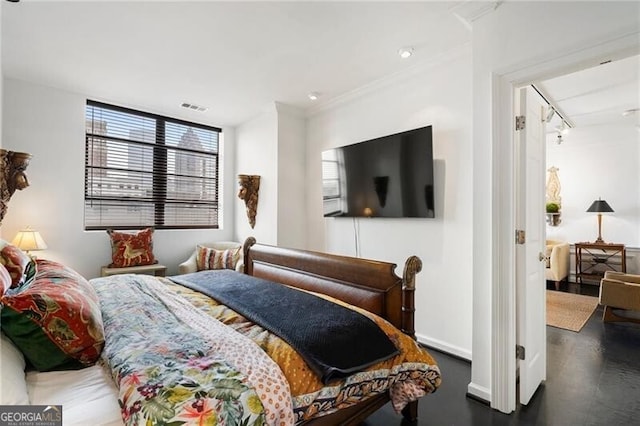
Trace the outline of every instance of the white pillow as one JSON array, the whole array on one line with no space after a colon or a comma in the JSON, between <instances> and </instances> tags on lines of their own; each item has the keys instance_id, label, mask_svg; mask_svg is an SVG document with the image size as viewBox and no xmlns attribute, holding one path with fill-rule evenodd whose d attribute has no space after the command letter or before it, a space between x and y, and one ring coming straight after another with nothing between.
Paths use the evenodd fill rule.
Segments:
<instances>
[{"instance_id":1,"label":"white pillow","mask_svg":"<svg viewBox=\"0 0 640 426\"><path fill-rule=\"evenodd\" d=\"M118 390L109 372L100 364L78 370L39 372L30 370L25 377L32 405L63 405L64 426L83 426L90 425L111 426L123 426L121 411L118 402Z\"/></svg>"},{"instance_id":2,"label":"white pillow","mask_svg":"<svg viewBox=\"0 0 640 426\"><path fill-rule=\"evenodd\" d=\"M25 360L23 355L15 346L4 334L0 332L0 405L26 405L30 404L25 377Z\"/></svg>"}]
</instances>

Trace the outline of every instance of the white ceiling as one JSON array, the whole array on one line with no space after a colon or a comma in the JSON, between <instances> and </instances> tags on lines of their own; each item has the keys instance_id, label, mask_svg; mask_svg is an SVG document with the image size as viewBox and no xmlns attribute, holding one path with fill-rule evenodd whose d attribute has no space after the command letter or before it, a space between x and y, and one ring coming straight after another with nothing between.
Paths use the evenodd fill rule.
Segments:
<instances>
[{"instance_id":1,"label":"white ceiling","mask_svg":"<svg viewBox=\"0 0 640 426\"><path fill-rule=\"evenodd\" d=\"M601 125L640 126L640 112L637 111L640 106L640 56L633 56L607 63L591 68L543 81L533 83L568 122L579 128ZM557 114L547 126L547 132L555 132L555 128L562 124ZM636 112L624 115L624 111L635 110Z\"/></svg>"},{"instance_id":2,"label":"white ceiling","mask_svg":"<svg viewBox=\"0 0 640 426\"><path fill-rule=\"evenodd\" d=\"M25 0L18 3L2 2L2 63L5 77L21 79L88 95L100 100L220 126L239 124L257 115L276 101L304 109L308 109L424 62L471 41L468 25L453 13L471 2L446 1L438 2L166 2L65 2ZM397 50L406 45L414 46L415 53L410 59L400 59ZM209 107L205 113L190 111L178 106L184 102ZM306 97L311 91L320 92L321 98L314 104Z\"/></svg>"},{"instance_id":3,"label":"white ceiling","mask_svg":"<svg viewBox=\"0 0 640 426\"><path fill-rule=\"evenodd\" d=\"M94 99L218 126L237 125L257 115L276 101L309 111L380 80L437 59L439 55L471 42L470 22L495 9L500 2L456 1L388 2L339 2L89 1L22 0L19 4L2 1L2 62L4 75L88 95ZM640 57L632 57L535 84L570 122L581 127L606 123L640 125L640 113L622 117L622 111L639 107ZM415 53L410 59L400 59L396 52L403 46L414 46ZM204 114L179 107L184 102L209 108ZM320 93L320 99L313 103L307 96L311 91ZM547 128L551 130L560 123L556 116Z\"/></svg>"}]
</instances>

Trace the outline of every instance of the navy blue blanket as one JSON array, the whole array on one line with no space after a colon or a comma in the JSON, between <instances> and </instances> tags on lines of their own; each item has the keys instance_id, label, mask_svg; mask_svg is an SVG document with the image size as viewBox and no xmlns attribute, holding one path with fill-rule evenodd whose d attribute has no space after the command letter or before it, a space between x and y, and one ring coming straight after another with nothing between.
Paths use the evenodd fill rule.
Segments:
<instances>
[{"instance_id":1,"label":"navy blue blanket","mask_svg":"<svg viewBox=\"0 0 640 426\"><path fill-rule=\"evenodd\" d=\"M375 322L359 313L311 294L255 277L228 270L212 270L170 277L172 281L205 294L232 309L248 319L277 335L293 347L325 384L334 379L345 377L398 354L397 348Z\"/></svg>"}]
</instances>

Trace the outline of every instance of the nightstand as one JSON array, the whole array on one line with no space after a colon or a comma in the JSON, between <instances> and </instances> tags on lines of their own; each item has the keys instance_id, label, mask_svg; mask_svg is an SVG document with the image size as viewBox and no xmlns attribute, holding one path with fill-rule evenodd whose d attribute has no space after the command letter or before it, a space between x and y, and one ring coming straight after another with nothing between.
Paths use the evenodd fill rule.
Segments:
<instances>
[{"instance_id":1,"label":"nightstand","mask_svg":"<svg viewBox=\"0 0 640 426\"><path fill-rule=\"evenodd\" d=\"M138 274L152 274L156 276L165 276L166 270L166 266L159 264L150 264L152 265L147 265L117 268L113 267L103 266L101 269L101 275L102 277L119 274L125 274L129 273Z\"/></svg>"}]
</instances>

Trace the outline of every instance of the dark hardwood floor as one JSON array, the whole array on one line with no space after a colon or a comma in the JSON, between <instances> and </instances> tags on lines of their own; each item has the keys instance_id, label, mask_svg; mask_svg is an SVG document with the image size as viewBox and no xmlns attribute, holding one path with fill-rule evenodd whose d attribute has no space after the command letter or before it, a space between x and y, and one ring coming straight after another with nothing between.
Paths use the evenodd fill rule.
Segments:
<instances>
[{"instance_id":1,"label":"dark hardwood floor","mask_svg":"<svg viewBox=\"0 0 640 426\"><path fill-rule=\"evenodd\" d=\"M574 426L599 426L640 424L640 324L628 323L602 323L602 306L598 308L579 333L547 326L547 379L527 406L519 406L515 412L508 415L491 409L487 405L467 397L466 393L471 373L470 363L431 349L430 351L437 361L443 374L443 384L436 392L420 400L418 425L503 426ZM365 421L362 426L385 426L401 424L401 419L388 404ZM597 296L598 286L591 285L563 284L560 290ZM549 290L554 288L548 283Z\"/></svg>"}]
</instances>

